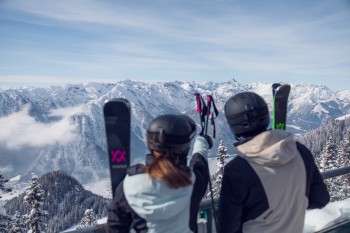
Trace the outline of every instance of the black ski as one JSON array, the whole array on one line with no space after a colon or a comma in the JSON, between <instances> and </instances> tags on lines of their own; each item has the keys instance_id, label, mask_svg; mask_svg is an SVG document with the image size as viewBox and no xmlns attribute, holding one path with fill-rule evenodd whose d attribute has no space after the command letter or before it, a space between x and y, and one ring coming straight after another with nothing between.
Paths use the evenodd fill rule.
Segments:
<instances>
[{"instance_id":1,"label":"black ski","mask_svg":"<svg viewBox=\"0 0 350 233\"><path fill-rule=\"evenodd\" d=\"M126 171L130 164L130 126L131 122L130 103L125 99L119 98L115 98L110 100L105 103L103 108L107 142L108 149L109 163L110 172L111 180L112 194L114 199L116 189L119 183L122 181L126 174Z\"/></svg>"},{"instance_id":2,"label":"black ski","mask_svg":"<svg viewBox=\"0 0 350 233\"><path fill-rule=\"evenodd\" d=\"M274 83L272 86L273 97L273 101L272 122L272 128L274 129L278 129L285 130L286 128L287 109L289 93L290 93L291 87L289 84L284 84Z\"/></svg>"}]
</instances>

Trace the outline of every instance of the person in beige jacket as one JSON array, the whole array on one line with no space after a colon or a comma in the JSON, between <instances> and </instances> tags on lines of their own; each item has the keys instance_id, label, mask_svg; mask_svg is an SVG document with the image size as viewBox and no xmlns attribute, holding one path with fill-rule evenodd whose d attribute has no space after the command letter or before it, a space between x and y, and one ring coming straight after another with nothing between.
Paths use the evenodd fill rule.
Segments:
<instances>
[{"instance_id":1,"label":"person in beige jacket","mask_svg":"<svg viewBox=\"0 0 350 233\"><path fill-rule=\"evenodd\" d=\"M242 92L228 99L225 105L225 115L229 126L237 141L235 145L238 155L225 166L219 202L218 221L219 233L231 232L258 233L299 233L303 232L305 213L307 209L324 207L331 199L311 153L305 146L296 141L292 133L282 130L268 130L270 118L267 105L262 97L252 92Z\"/></svg>"}]
</instances>

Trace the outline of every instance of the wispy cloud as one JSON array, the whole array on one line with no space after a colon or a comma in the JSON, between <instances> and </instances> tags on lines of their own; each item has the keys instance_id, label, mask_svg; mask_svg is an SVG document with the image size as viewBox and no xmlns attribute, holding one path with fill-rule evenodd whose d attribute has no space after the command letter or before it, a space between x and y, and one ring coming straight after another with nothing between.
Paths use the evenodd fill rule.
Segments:
<instances>
[{"instance_id":1,"label":"wispy cloud","mask_svg":"<svg viewBox=\"0 0 350 233\"><path fill-rule=\"evenodd\" d=\"M132 14L129 9L116 2L110 1L82 0L71 1L65 0L50 2L39 0L35 0L23 2L19 0L12 0L3 5L11 9L46 18L53 20L57 20L66 22L89 23L123 27L123 28L156 29L162 21L154 19L152 15L146 13L146 11L136 6L132 10ZM32 19L32 24L39 21L36 19ZM48 25L51 22L47 22Z\"/></svg>"},{"instance_id":2,"label":"wispy cloud","mask_svg":"<svg viewBox=\"0 0 350 233\"><path fill-rule=\"evenodd\" d=\"M20 84L21 83L26 83L41 84L39 83L46 84L57 84L62 83L62 77L46 76L37 75L33 76L29 75L0 75L0 82L6 83L7 82L11 82Z\"/></svg>"},{"instance_id":3,"label":"wispy cloud","mask_svg":"<svg viewBox=\"0 0 350 233\"><path fill-rule=\"evenodd\" d=\"M62 118L58 121L53 123L45 124L37 121L29 115L30 106L26 105L22 111L14 113L8 116L0 118L0 144L4 144L8 149L19 149L23 146L28 146L37 147L56 144L66 144L74 142L78 139L78 135L68 117L78 112L81 107L59 109L52 111L51 116L59 116Z\"/></svg>"},{"instance_id":4,"label":"wispy cloud","mask_svg":"<svg viewBox=\"0 0 350 233\"><path fill-rule=\"evenodd\" d=\"M26 1L12 0L3 2L2 7L9 10L0 17L15 22L21 19L23 29L11 35L10 24L3 28L5 37L0 39L1 44L9 44L0 50L0 68L5 71L2 75L11 73L32 76L66 77L77 80L98 78L102 80L117 78L150 79L152 75L157 79L182 80L192 80L196 77L201 77L206 80L216 80L220 77L214 73L241 74L242 78L257 82L256 77L266 76L275 77L287 72L300 81L320 75L328 79L328 84L336 76L348 77L350 73L350 46L348 42L350 35L350 26L349 5L340 0L283 1L273 0L254 2L230 1L226 0L214 1L156 1L147 2L79 0L74 1L64 0L54 2L38 0Z\"/></svg>"}]
</instances>

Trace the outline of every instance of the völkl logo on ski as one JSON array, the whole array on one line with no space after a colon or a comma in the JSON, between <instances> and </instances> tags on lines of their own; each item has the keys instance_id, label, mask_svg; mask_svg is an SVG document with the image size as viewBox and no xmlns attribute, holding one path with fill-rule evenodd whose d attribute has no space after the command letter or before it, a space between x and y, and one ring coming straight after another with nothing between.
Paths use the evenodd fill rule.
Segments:
<instances>
[{"instance_id":1,"label":"v\u00f6lkl logo on ski","mask_svg":"<svg viewBox=\"0 0 350 233\"><path fill-rule=\"evenodd\" d=\"M112 156L111 161L112 163L116 163L119 164L124 162L125 164L126 160L126 156L125 158L126 152L125 150L112 150L111 153Z\"/></svg>"}]
</instances>

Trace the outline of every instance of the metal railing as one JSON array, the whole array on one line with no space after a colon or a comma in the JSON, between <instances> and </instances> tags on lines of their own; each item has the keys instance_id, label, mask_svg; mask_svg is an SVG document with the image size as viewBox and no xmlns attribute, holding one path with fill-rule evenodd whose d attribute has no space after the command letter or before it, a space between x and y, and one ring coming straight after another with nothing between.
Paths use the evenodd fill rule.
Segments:
<instances>
[{"instance_id":1,"label":"metal railing","mask_svg":"<svg viewBox=\"0 0 350 233\"><path fill-rule=\"evenodd\" d=\"M322 172L321 173L323 179L328 179L339 176L344 175L350 173L350 166L345 166L347 167L343 167L330 170Z\"/></svg>"},{"instance_id":2,"label":"metal railing","mask_svg":"<svg viewBox=\"0 0 350 233\"><path fill-rule=\"evenodd\" d=\"M213 217L212 208L212 200L210 199L205 199L201 201L200 206L199 213L198 213L200 217L205 219L206 221L206 231L198 232L199 233L216 233L215 225ZM347 167L338 168L327 171L321 172L322 178L324 179L328 179L350 173L350 166L345 166ZM105 231L105 224L102 224L95 227L80 229L70 231L66 231L64 232L71 233L104 233ZM334 232L332 230L340 228L346 224L348 224L350 220L346 220L332 227L331 226L329 230L318 231L321 232ZM214 198L214 208L218 208L218 203L219 199L218 198Z\"/></svg>"}]
</instances>

